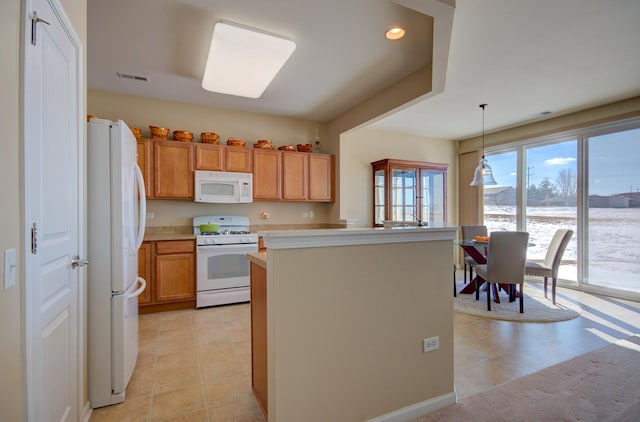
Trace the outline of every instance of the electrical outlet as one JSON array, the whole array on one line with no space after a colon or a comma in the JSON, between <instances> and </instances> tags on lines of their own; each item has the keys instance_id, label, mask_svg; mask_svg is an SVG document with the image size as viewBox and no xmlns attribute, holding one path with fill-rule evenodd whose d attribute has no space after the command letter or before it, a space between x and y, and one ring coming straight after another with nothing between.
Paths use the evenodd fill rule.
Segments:
<instances>
[{"instance_id":1,"label":"electrical outlet","mask_svg":"<svg viewBox=\"0 0 640 422\"><path fill-rule=\"evenodd\" d=\"M4 251L4 290L9 289L15 285L16 275L16 268L17 270L16 261L16 249L12 248Z\"/></svg>"},{"instance_id":2,"label":"electrical outlet","mask_svg":"<svg viewBox=\"0 0 640 422\"><path fill-rule=\"evenodd\" d=\"M302 212L301 215L302 218L309 218L309 212Z\"/></svg>"},{"instance_id":3,"label":"electrical outlet","mask_svg":"<svg viewBox=\"0 0 640 422\"><path fill-rule=\"evenodd\" d=\"M314 218L314 211L309 211L309 218Z\"/></svg>"},{"instance_id":4,"label":"electrical outlet","mask_svg":"<svg viewBox=\"0 0 640 422\"><path fill-rule=\"evenodd\" d=\"M146 219L149 220L154 219L154 213L147 213L146 215Z\"/></svg>"},{"instance_id":5,"label":"electrical outlet","mask_svg":"<svg viewBox=\"0 0 640 422\"><path fill-rule=\"evenodd\" d=\"M433 351L439 349L439 338L437 335L436 337L426 338L428 339L423 339L423 352L428 352Z\"/></svg>"}]
</instances>

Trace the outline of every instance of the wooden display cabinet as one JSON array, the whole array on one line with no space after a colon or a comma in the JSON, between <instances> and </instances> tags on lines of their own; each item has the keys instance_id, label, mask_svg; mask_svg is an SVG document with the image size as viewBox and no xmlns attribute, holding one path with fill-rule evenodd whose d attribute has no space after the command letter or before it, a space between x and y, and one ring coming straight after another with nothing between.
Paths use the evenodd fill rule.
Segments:
<instances>
[{"instance_id":1,"label":"wooden display cabinet","mask_svg":"<svg viewBox=\"0 0 640 422\"><path fill-rule=\"evenodd\" d=\"M447 164L391 159L384 159L372 163L373 183L373 226L383 226L385 220L413 222L420 220L427 223L447 221L446 206Z\"/></svg>"}]
</instances>

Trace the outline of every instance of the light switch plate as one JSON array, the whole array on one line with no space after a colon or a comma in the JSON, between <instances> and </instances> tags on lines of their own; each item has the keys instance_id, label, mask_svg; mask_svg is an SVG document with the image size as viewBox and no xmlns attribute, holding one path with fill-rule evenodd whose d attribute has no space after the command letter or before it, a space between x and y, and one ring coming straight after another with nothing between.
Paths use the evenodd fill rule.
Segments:
<instances>
[{"instance_id":1,"label":"light switch plate","mask_svg":"<svg viewBox=\"0 0 640 422\"><path fill-rule=\"evenodd\" d=\"M16 249L13 248L5 250L4 255L4 290L8 289L11 287L15 286L16 272L17 268L16 263Z\"/></svg>"}]
</instances>

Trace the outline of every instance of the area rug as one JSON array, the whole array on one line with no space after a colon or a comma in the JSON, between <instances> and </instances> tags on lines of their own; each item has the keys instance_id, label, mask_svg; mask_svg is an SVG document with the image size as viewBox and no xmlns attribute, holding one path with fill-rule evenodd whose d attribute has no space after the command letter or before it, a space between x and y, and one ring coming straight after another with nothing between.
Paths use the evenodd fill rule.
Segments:
<instances>
[{"instance_id":1,"label":"area rug","mask_svg":"<svg viewBox=\"0 0 640 422\"><path fill-rule=\"evenodd\" d=\"M475 294L459 294L454 299L454 311L461 313L501 320L525 322L553 322L570 320L579 316L581 311L579 306L562 299L558 294L556 298L556 305L552 304L549 285L548 300L544 298L543 289L541 285L537 283L525 282L524 291L524 314L519 313L519 298L514 302L509 302L506 292L500 291L500 304L492 302L491 311L487 311L486 291L480 291L480 300L475 301ZM458 293L466 285L462 282L458 282L457 287Z\"/></svg>"},{"instance_id":2,"label":"area rug","mask_svg":"<svg viewBox=\"0 0 640 422\"><path fill-rule=\"evenodd\" d=\"M580 421L584 422L597 421L637 422L640 418L640 335L637 335L625 340L620 340L603 348L596 350L521 378L505 383L483 392L463 399L457 403L418 418L413 422L448 421L517 421L521 422L534 421Z\"/></svg>"}]
</instances>

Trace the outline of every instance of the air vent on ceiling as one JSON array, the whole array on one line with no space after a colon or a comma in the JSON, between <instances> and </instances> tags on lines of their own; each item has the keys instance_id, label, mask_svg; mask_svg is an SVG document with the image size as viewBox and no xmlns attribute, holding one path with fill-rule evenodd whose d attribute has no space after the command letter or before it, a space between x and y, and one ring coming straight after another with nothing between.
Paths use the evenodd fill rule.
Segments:
<instances>
[{"instance_id":1,"label":"air vent on ceiling","mask_svg":"<svg viewBox=\"0 0 640 422\"><path fill-rule=\"evenodd\" d=\"M149 81L149 78L145 76L136 75L127 73L117 72L119 78L135 80L142 81Z\"/></svg>"}]
</instances>

